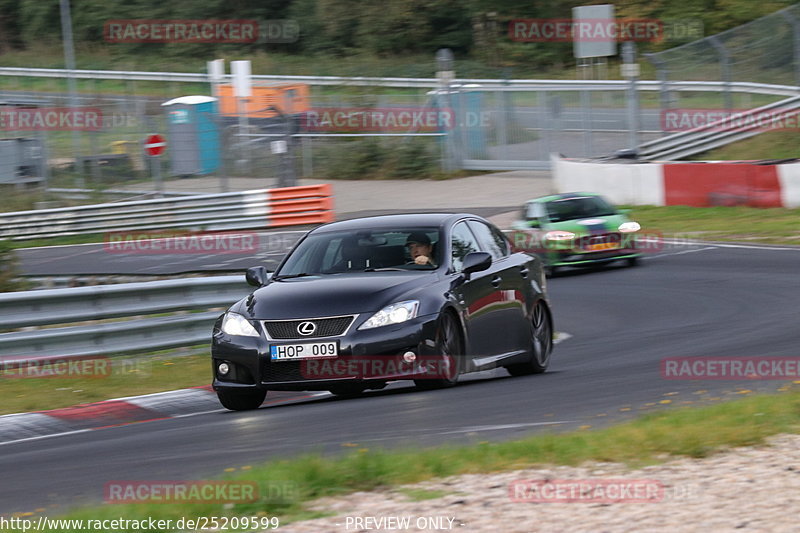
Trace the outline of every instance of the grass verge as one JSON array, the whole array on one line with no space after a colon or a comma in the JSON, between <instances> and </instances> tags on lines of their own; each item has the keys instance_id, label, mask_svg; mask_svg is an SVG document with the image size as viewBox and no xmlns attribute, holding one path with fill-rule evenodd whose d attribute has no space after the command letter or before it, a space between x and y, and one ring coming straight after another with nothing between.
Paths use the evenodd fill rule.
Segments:
<instances>
[{"instance_id":1,"label":"grass verge","mask_svg":"<svg viewBox=\"0 0 800 533\"><path fill-rule=\"evenodd\" d=\"M4 398L0 410L0 415L23 412L46 410L115 398L160 392L209 384L211 377L210 357L207 352L191 354L198 349L186 349L182 351L165 352L136 357L119 357L108 359L98 358L99 364L88 365L82 375L58 375L57 368L44 366L39 368L17 369L7 368L0 372L0 397Z\"/></svg>"},{"instance_id":2,"label":"grass verge","mask_svg":"<svg viewBox=\"0 0 800 533\"><path fill-rule=\"evenodd\" d=\"M794 129L779 131L768 131L751 138L740 141L700 154L691 157L692 160L707 161L775 159L784 159L800 157L800 151L798 151L798 142L800 142L800 131Z\"/></svg>"},{"instance_id":3,"label":"grass verge","mask_svg":"<svg viewBox=\"0 0 800 533\"><path fill-rule=\"evenodd\" d=\"M646 206L627 206L630 211L629 216L640 223L646 231L661 231L664 236L679 237L710 241L727 241L750 242L761 244L800 244L800 209L774 208L758 208L741 206L731 207Z\"/></svg>"},{"instance_id":4,"label":"grass verge","mask_svg":"<svg viewBox=\"0 0 800 533\"><path fill-rule=\"evenodd\" d=\"M363 448L352 442L353 452L341 457L329 458L317 453L286 460L277 460L262 465L227 469L226 480L254 483L259 487L257 501L237 504L208 503L204 504L141 504L105 505L77 510L66 515L71 519L109 519L121 517L134 520L149 517L177 520L182 517L217 516L280 517L281 523L320 516L320 512L310 510L303 504L316 498L392 487L451 475L511 470L546 464L576 465L590 461L608 461L628 464L633 467L658 463L671 456L704 457L725 448L761 444L767 436L800 431L800 389L793 387L785 393L753 396L726 403L697 408L684 408L651 414L630 422L599 430L543 435L510 442L392 451ZM404 489L411 500L420 500L439 496L414 489Z\"/></svg>"}]
</instances>

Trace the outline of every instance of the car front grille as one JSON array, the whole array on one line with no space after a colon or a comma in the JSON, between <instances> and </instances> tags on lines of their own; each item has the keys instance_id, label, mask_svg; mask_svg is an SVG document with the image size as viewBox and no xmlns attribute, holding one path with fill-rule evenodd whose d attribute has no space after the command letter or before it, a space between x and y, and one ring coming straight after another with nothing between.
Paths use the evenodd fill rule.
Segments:
<instances>
[{"instance_id":1,"label":"car front grille","mask_svg":"<svg viewBox=\"0 0 800 533\"><path fill-rule=\"evenodd\" d=\"M344 316L299 320L263 321L264 329L272 340L285 340L304 339L322 337L340 336L344 334L355 318L353 315ZM305 322L310 322L315 325L315 329L313 333L308 335L301 335L298 330L298 326Z\"/></svg>"},{"instance_id":2,"label":"car front grille","mask_svg":"<svg viewBox=\"0 0 800 533\"><path fill-rule=\"evenodd\" d=\"M276 362L265 360L262 366L261 382L281 382L304 381L307 379L303 376L301 367L302 361L280 361Z\"/></svg>"}]
</instances>

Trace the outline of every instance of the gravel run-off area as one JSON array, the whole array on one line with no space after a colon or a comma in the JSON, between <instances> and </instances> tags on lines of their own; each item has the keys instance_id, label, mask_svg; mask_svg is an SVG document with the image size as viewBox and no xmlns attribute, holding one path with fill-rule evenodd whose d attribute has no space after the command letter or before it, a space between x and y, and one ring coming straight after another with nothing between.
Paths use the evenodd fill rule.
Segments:
<instances>
[{"instance_id":1,"label":"gravel run-off area","mask_svg":"<svg viewBox=\"0 0 800 533\"><path fill-rule=\"evenodd\" d=\"M577 467L555 466L487 474L462 475L379 491L355 493L342 497L320 499L309 504L312 509L330 513L330 517L291 523L280 527L282 533L327 533L389 531L452 531L468 533L558 532L649 532L653 531L718 533L725 532L800 532L800 435L781 435L769 439L765 446L730 449L702 459L672 458L663 463L634 470L620 464L594 463Z\"/></svg>"}]
</instances>

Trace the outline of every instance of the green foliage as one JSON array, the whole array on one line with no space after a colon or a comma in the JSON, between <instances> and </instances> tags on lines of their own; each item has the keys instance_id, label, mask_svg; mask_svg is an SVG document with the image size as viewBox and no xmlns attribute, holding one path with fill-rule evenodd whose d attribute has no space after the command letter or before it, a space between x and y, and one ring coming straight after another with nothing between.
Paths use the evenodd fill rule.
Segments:
<instances>
[{"instance_id":1,"label":"green foliage","mask_svg":"<svg viewBox=\"0 0 800 533\"><path fill-rule=\"evenodd\" d=\"M317 171L317 177L329 179L418 179L435 177L439 167L436 150L438 145L429 139L391 139L383 140L371 138L342 141L314 151L314 167Z\"/></svg>"},{"instance_id":2,"label":"green foliage","mask_svg":"<svg viewBox=\"0 0 800 533\"><path fill-rule=\"evenodd\" d=\"M544 68L560 67L573 62L571 43L520 43L511 41L506 34L509 21L519 18L570 18L574 7L585 4L586 0L543 0L532 2L513 0L309 0L205 0L201 2L168 3L158 0L131 0L127 2L109 2L105 0L71 0L74 38L78 51L99 45L121 65L146 53L166 59L185 58L207 59L214 56L235 59L243 55L282 53L344 57L359 55L404 57L410 54L430 56L439 48L450 47L459 60L473 58L495 67ZM103 35L104 23L117 19L256 19L260 20L293 19L300 27L300 39L294 43L189 44L185 43L164 44L148 43L106 44ZM754 3L748 0L630 0L616 6L616 16L624 18L703 21L706 36L726 30L791 5L794 0L770 0ZM0 0L0 51L61 43L59 0ZM676 44L666 43L640 43L640 52L660 50ZM79 67L89 68L78 56ZM427 69L435 69L432 60Z\"/></svg>"}]
</instances>

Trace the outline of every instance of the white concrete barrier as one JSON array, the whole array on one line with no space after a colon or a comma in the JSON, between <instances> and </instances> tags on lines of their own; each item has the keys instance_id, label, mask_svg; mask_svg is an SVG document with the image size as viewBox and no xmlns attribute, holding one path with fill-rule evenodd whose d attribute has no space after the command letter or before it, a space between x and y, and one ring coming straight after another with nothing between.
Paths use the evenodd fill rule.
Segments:
<instances>
[{"instance_id":1,"label":"white concrete barrier","mask_svg":"<svg viewBox=\"0 0 800 533\"><path fill-rule=\"evenodd\" d=\"M558 193L583 191L600 193L614 203L636 205L665 205L663 165L659 163L611 163L571 160L552 155L552 168L556 189Z\"/></svg>"}]
</instances>

